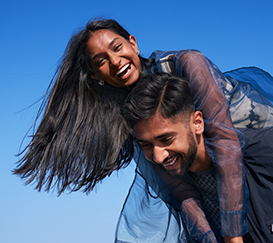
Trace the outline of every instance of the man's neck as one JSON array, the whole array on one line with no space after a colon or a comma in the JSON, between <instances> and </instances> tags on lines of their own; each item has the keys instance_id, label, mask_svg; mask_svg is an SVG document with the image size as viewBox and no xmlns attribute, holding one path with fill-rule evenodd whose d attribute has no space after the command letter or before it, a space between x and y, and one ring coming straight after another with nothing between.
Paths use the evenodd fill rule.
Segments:
<instances>
[{"instance_id":1,"label":"man's neck","mask_svg":"<svg viewBox=\"0 0 273 243\"><path fill-rule=\"evenodd\" d=\"M213 168L213 165L211 160L208 154L205 146L203 137L201 135L201 139L198 142L198 147L196 157L190 169L190 171L194 172L199 171L205 171L209 170Z\"/></svg>"}]
</instances>

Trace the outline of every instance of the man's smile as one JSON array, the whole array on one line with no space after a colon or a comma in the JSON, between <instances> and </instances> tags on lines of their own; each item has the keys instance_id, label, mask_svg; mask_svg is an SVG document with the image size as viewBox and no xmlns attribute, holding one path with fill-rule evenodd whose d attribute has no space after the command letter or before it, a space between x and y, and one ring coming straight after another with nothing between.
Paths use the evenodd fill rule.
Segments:
<instances>
[{"instance_id":1,"label":"man's smile","mask_svg":"<svg viewBox=\"0 0 273 243\"><path fill-rule=\"evenodd\" d=\"M167 161L162 163L162 164L165 168L165 169L169 170L173 170L176 166L176 162L177 162L179 156L177 156L167 159Z\"/></svg>"}]
</instances>

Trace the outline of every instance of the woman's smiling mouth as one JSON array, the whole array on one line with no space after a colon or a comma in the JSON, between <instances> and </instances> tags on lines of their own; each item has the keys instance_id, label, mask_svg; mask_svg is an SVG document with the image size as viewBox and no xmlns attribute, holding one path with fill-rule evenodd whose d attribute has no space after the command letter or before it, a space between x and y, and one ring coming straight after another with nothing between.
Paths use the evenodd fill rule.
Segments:
<instances>
[{"instance_id":1,"label":"woman's smiling mouth","mask_svg":"<svg viewBox=\"0 0 273 243\"><path fill-rule=\"evenodd\" d=\"M129 64L125 64L127 65L124 65L121 69L117 71L116 75L117 77L122 79L126 79L130 76L131 72L131 65Z\"/></svg>"}]
</instances>

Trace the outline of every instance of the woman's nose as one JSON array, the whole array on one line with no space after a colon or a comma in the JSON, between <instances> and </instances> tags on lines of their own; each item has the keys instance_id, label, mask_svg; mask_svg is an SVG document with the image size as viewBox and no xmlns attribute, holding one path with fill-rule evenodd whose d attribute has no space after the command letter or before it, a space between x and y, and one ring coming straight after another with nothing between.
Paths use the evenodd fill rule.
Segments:
<instances>
[{"instance_id":1,"label":"woman's nose","mask_svg":"<svg viewBox=\"0 0 273 243\"><path fill-rule=\"evenodd\" d=\"M113 66L117 66L118 67L119 66L121 61L120 57L116 55L112 55L110 58L110 67L112 65Z\"/></svg>"},{"instance_id":2,"label":"woman's nose","mask_svg":"<svg viewBox=\"0 0 273 243\"><path fill-rule=\"evenodd\" d=\"M153 158L154 162L158 164L162 164L166 158L167 158L169 154L167 150L163 147L161 147L155 146L153 149Z\"/></svg>"}]
</instances>

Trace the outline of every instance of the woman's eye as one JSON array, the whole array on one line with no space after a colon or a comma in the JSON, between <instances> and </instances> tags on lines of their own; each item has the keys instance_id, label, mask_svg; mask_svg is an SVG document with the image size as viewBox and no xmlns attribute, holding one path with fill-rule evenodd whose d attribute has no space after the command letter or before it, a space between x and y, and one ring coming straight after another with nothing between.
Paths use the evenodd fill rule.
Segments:
<instances>
[{"instance_id":1,"label":"woman's eye","mask_svg":"<svg viewBox=\"0 0 273 243\"><path fill-rule=\"evenodd\" d=\"M117 51L121 49L122 44L119 44L114 47L114 51Z\"/></svg>"},{"instance_id":2,"label":"woman's eye","mask_svg":"<svg viewBox=\"0 0 273 243\"><path fill-rule=\"evenodd\" d=\"M97 67L98 65L98 67L102 65L103 65L105 59L104 58L100 58L102 59L98 59L95 63Z\"/></svg>"}]
</instances>

